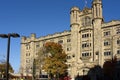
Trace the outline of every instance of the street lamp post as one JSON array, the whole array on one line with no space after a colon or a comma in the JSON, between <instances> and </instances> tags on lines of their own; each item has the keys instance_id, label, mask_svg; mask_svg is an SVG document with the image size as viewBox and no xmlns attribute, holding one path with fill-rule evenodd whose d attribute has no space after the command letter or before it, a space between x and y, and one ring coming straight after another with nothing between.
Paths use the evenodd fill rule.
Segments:
<instances>
[{"instance_id":1,"label":"street lamp post","mask_svg":"<svg viewBox=\"0 0 120 80\"><path fill-rule=\"evenodd\" d=\"M16 38L21 36L20 35L16 33L10 33L8 34L0 34L0 37L4 38L8 38L7 53L7 59L6 72L6 80L9 80L9 60L10 48L10 37Z\"/></svg>"}]
</instances>

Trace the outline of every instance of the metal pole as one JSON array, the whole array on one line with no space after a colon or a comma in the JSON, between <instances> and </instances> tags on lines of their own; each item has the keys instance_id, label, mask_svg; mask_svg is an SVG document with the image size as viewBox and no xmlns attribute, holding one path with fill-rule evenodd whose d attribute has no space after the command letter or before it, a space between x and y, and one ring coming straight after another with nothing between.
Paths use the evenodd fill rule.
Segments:
<instances>
[{"instance_id":1,"label":"metal pole","mask_svg":"<svg viewBox=\"0 0 120 80\"><path fill-rule=\"evenodd\" d=\"M10 37L15 37L13 38L20 37L20 35L16 33L11 33L13 34L8 33L10 34L0 34L0 37L4 38L8 38L7 53L7 57L6 64L6 80L9 80L9 59L10 47Z\"/></svg>"},{"instance_id":2,"label":"metal pole","mask_svg":"<svg viewBox=\"0 0 120 80\"><path fill-rule=\"evenodd\" d=\"M6 73L6 80L9 80L9 59L10 47L10 34L8 34L8 39L7 52L7 60Z\"/></svg>"}]
</instances>

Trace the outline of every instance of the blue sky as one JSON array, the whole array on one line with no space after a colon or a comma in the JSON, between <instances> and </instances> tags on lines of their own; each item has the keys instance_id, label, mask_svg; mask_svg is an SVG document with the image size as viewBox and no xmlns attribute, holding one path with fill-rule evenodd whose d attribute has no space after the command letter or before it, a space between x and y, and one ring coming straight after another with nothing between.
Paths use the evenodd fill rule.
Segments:
<instances>
[{"instance_id":1,"label":"blue sky","mask_svg":"<svg viewBox=\"0 0 120 80\"><path fill-rule=\"evenodd\" d=\"M85 2L84 0L0 0L0 34L6 33L4 34L11 33L18 33L22 36L30 36L31 33L36 33L37 37L43 36L57 32L61 32L65 30L70 30L70 10L73 6L77 6L78 7L82 10L84 8ZM120 11L119 7L120 3L120 0L103 0L103 12L104 20L107 22L113 20L120 20ZM20 46L21 38L11 38L11 43L10 58L10 62L16 73L17 72L19 71L20 61ZM7 39L4 39L0 38L0 60L6 60L7 44ZM87 7L91 7L92 0L87 0L88 2Z\"/></svg>"}]
</instances>

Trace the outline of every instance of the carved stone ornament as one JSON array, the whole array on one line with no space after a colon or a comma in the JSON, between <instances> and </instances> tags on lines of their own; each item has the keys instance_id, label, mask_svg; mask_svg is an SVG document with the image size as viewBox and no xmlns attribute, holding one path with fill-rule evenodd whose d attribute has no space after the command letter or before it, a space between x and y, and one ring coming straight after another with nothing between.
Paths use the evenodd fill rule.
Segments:
<instances>
[{"instance_id":1,"label":"carved stone ornament","mask_svg":"<svg viewBox=\"0 0 120 80\"><path fill-rule=\"evenodd\" d=\"M83 12L84 14L88 14L88 11L89 9L85 7L83 10Z\"/></svg>"}]
</instances>

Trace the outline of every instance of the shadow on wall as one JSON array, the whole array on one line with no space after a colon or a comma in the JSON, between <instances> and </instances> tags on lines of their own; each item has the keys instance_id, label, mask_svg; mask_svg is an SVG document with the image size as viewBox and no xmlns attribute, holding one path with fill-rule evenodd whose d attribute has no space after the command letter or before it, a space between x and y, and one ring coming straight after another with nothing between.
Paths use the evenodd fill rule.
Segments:
<instances>
[{"instance_id":1,"label":"shadow on wall","mask_svg":"<svg viewBox=\"0 0 120 80\"><path fill-rule=\"evenodd\" d=\"M115 58L111 60L106 60L108 61L104 62L103 68L102 68L98 65L95 66L89 70L87 75L81 76L79 76L79 73L75 78L75 80L120 80L120 60L117 60L116 56Z\"/></svg>"}]
</instances>

